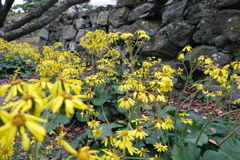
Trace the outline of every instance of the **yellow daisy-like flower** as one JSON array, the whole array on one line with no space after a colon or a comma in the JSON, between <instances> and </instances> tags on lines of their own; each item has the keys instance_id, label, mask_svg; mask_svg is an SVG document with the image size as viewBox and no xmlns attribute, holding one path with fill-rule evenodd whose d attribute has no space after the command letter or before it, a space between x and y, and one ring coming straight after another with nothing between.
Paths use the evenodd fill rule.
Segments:
<instances>
[{"instance_id":1,"label":"yellow daisy-like flower","mask_svg":"<svg viewBox=\"0 0 240 160\"><path fill-rule=\"evenodd\" d=\"M132 123L135 122L135 125L141 125L142 123L141 119L136 119L131 121Z\"/></svg>"},{"instance_id":2,"label":"yellow daisy-like flower","mask_svg":"<svg viewBox=\"0 0 240 160\"><path fill-rule=\"evenodd\" d=\"M12 157L14 152L13 147L14 146L6 146L1 148L0 146L0 159L3 160L7 160L11 157Z\"/></svg>"},{"instance_id":3,"label":"yellow daisy-like flower","mask_svg":"<svg viewBox=\"0 0 240 160\"><path fill-rule=\"evenodd\" d=\"M115 153L112 151L108 149L103 149L101 150L107 154L104 154L104 156L103 154L102 159L107 160L119 160L122 159L120 158L124 156L120 156L119 156Z\"/></svg>"},{"instance_id":4,"label":"yellow daisy-like flower","mask_svg":"<svg viewBox=\"0 0 240 160\"><path fill-rule=\"evenodd\" d=\"M108 145L113 146L115 145L113 144L115 144L117 140L114 136L110 135L107 135L105 139L104 138L102 142L106 148Z\"/></svg>"},{"instance_id":5,"label":"yellow daisy-like flower","mask_svg":"<svg viewBox=\"0 0 240 160\"><path fill-rule=\"evenodd\" d=\"M156 147L153 149L157 149L157 152L166 152L167 150L167 146L165 146L160 143L156 143L156 144L152 146Z\"/></svg>"},{"instance_id":6,"label":"yellow daisy-like flower","mask_svg":"<svg viewBox=\"0 0 240 160\"><path fill-rule=\"evenodd\" d=\"M89 107L78 98L86 98L86 96L84 95L73 95L69 93L64 92L60 95L59 95L55 98L48 103L50 104L46 104L49 106L53 113L55 113L61 110L65 110L67 118L68 116L69 118L71 114L74 114L74 108L80 109L83 110L89 109L87 108Z\"/></svg>"},{"instance_id":7,"label":"yellow daisy-like flower","mask_svg":"<svg viewBox=\"0 0 240 160\"><path fill-rule=\"evenodd\" d=\"M141 126L137 126L137 128L133 131L133 135L137 138L141 139L140 140L145 138L145 137L149 135L142 130L143 127Z\"/></svg>"},{"instance_id":8,"label":"yellow daisy-like flower","mask_svg":"<svg viewBox=\"0 0 240 160\"><path fill-rule=\"evenodd\" d=\"M99 152L100 151L95 150L90 150L90 147L88 146L83 147L77 150L73 149L66 141L62 140L61 141L61 145L69 152L73 154L66 159L69 160L73 157L76 157L76 160L92 160L101 159L95 154Z\"/></svg>"},{"instance_id":9,"label":"yellow daisy-like flower","mask_svg":"<svg viewBox=\"0 0 240 160\"><path fill-rule=\"evenodd\" d=\"M192 47L190 45L186 45L182 50L183 51L192 52Z\"/></svg>"},{"instance_id":10,"label":"yellow daisy-like flower","mask_svg":"<svg viewBox=\"0 0 240 160\"><path fill-rule=\"evenodd\" d=\"M193 120L191 119L185 118L181 118L181 122L183 122L183 123L192 125L193 124Z\"/></svg>"},{"instance_id":11,"label":"yellow daisy-like flower","mask_svg":"<svg viewBox=\"0 0 240 160\"><path fill-rule=\"evenodd\" d=\"M126 32L122 34L119 36L123 39L130 39L131 37L135 37L134 36L132 33Z\"/></svg>"},{"instance_id":12,"label":"yellow daisy-like flower","mask_svg":"<svg viewBox=\"0 0 240 160\"><path fill-rule=\"evenodd\" d=\"M184 59L184 52L182 51L181 50L178 54L178 55L177 59L180 60Z\"/></svg>"},{"instance_id":13,"label":"yellow daisy-like flower","mask_svg":"<svg viewBox=\"0 0 240 160\"><path fill-rule=\"evenodd\" d=\"M167 92L172 91L173 84L172 81L163 81L162 80L161 85L160 91Z\"/></svg>"},{"instance_id":14,"label":"yellow daisy-like flower","mask_svg":"<svg viewBox=\"0 0 240 160\"><path fill-rule=\"evenodd\" d=\"M101 136L102 131L102 127L99 129L93 130L92 132L93 136L97 137Z\"/></svg>"},{"instance_id":15,"label":"yellow daisy-like flower","mask_svg":"<svg viewBox=\"0 0 240 160\"><path fill-rule=\"evenodd\" d=\"M179 116L191 116L185 112L181 112L183 113L178 113Z\"/></svg>"},{"instance_id":16,"label":"yellow daisy-like flower","mask_svg":"<svg viewBox=\"0 0 240 160\"><path fill-rule=\"evenodd\" d=\"M0 86L0 94L1 96L5 95L7 90L10 88L10 89L4 101L4 102L8 102L11 99L18 95L20 95L24 94L27 89L28 91L28 84L23 82L23 81L19 79L19 80L14 81L9 84L7 84Z\"/></svg>"},{"instance_id":17,"label":"yellow daisy-like flower","mask_svg":"<svg viewBox=\"0 0 240 160\"><path fill-rule=\"evenodd\" d=\"M128 109L133 106L134 106L135 102L134 100L126 96L124 96L124 97L120 99L117 101L118 107Z\"/></svg>"},{"instance_id":18,"label":"yellow daisy-like flower","mask_svg":"<svg viewBox=\"0 0 240 160\"><path fill-rule=\"evenodd\" d=\"M163 130L167 129L167 126L165 122L164 122L160 119L156 119L155 121L156 123L154 127L160 129L165 129Z\"/></svg>"},{"instance_id":19,"label":"yellow daisy-like flower","mask_svg":"<svg viewBox=\"0 0 240 160\"><path fill-rule=\"evenodd\" d=\"M17 133L18 132L21 134L22 140L23 149L28 150L30 141L27 134L26 133L26 129L28 129L38 141L43 141L46 134L46 130L42 126L37 123L36 122L36 121L43 122L47 122L47 120L41 118L35 117L35 116L23 113L19 113L19 111L17 110L12 111L10 114L4 111L1 111L1 118L2 120L5 124L1 127L0 128L0 137L4 135L8 136L8 140L12 140L12 139Z\"/></svg>"},{"instance_id":20,"label":"yellow daisy-like flower","mask_svg":"<svg viewBox=\"0 0 240 160\"><path fill-rule=\"evenodd\" d=\"M166 98L165 98L164 94L160 93L159 92L157 98L156 96L156 101L159 102L159 101L162 102L166 102Z\"/></svg>"},{"instance_id":21,"label":"yellow daisy-like flower","mask_svg":"<svg viewBox=\"0 0 240 160\"><path fill-rule=\"evenodd\" d=\"M144 103L149 103L149 101L152 102L156 101L155 100L155 99L154 95L153 95L147 91L143 90L142 90L139 95L138 99L142 101Z\"/></svg>"},{"instance_id":22,"label":"yellow daisy-like flower","mask_svg":"<svg viewBox=\"0 0 240 160\"><path fill-rule=\"evenodd\" d=\"M93 120L89 122L87 122L87 123L90 128L96 128L100 125L100 121Z\"/></svg>"},{"instance_id":23,"label":"yellow daisy-like flower","mask_svg":"<svg viewBox=\"0 0 240 160\"><path fill-rule=\"evenodd\" d=\"M143 119L141 119L147 122L150 121L150 118L146 116L143 114L142 115L142 116Z\"/></svg>"},{"instance_id":24,"label":"yellow daisy-like flower","mask_svg":"<svg viewBox=\"0 0 240 160\"><path fill-rule=\"evenodd\" d=\"M109 33L108 35L109 41L110 43L114 43L119 40L118 36L120 33L121 32L118 32L114 33Z\"/></svg>"},{"instance_id":25,"label":"yellow daisy-like flower","mask_svg":"<svg viewBox=\"0 0 240 160\"><path fill-rule=\"evenodd\" d=\"M84 94L85 96L86 94L87 98L94 98L92 97L96 94L90 90L92 89L87 89Z\"/></svg>"},{"instance_id":26,"label":"yellow daisy-like flower","mask_svg":"<svg viewBox=\"0 0 240 160\"><path fill-rule=\"evenodd\" d=\"M34 85L38 87L36 88L39 89L39 93L41 91L49 90L47 89L51 90L53 86L53 85L50 81L50 79L46 78L41 78L40 80L36 79L32 79L28 81L30 82L34 82Z\"/></svg>"},{"instance_id":27,"label":"yellow daisy-like flower","mask_svg":"<svg viewBox=\"0 0 240 160\"><path fill-rule=\"evenodd\" d=\"M120 86L119 86L117 90L122 91L127 91L131 89L132 87L132 85L131 85L126 82L122 82Z\"/></svg>"},{"instance_id":28,"label":"yellow daisy-like flower","mask_svg":"<svg viewBox=\"0 0 240 160\"><path fill-rule=\"evenodd\" d=\"M146 157L146 153L149 152L151 152L146 148L140 148L142 149L138 151L138 155L139 154L141 158L144 157Z\"/></svg>"},{"instance_id":29,"label":"yellow daisy-like flower","mask_svg":"<svg viewBox=\"0 0 240 160\"><path fill-rule=\"evenodd\" d=\"M23 95L21 99L20 99L16 105L19 110L20 108L22 112L25 112L30 110L30 113L33 112L32 114L34 114L34 115L39 117L42 109L44 108L44 102L42 98L41 100L41 96L40 98L35 92L31 91Z\"/></svg>"}]
</instances>

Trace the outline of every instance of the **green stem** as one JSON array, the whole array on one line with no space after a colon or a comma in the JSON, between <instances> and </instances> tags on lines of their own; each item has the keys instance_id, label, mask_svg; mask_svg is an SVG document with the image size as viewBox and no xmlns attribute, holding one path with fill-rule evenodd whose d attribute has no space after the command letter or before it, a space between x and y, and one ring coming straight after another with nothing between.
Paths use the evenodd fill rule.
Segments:
<instances>
[{"instance_id":1,"label":"green stem","mask_svg":"<svg viewBox=\"0 0 240 160\"><path fill-rule=\"evenodd\" d=\"M61 112L57 112L57 113L53 119L48 123L47 122L47 126L46 124L46 122L44 126L46 126L45 128L47 129L57 118L60 113Z\"/></svg>"},{"instance_id":2,"label":"green stem","mask_svg":"<svg viewBox=\"0 0 240 160\"><path fill-rule=\"evenodd\" d=\"M217 145L219 146L225 142L228 138L240 128L240 126L239 126L236 128L225 137L224 140L223 140Z\"/></svg>"},{"instance_id":3,"label":"green stem","mask_svg":"<svg viewBox=\"0 0 240 160\"><path fill-rule=\"evenodd\" d=\"M216 109L218 105L222 99L224 97L220 97L217 102L215 106L212 111L212 112L209 116L206 123L205 123L201 129L201 130L197 138L196 143L197 145L198 143L198 142L203 132L206 127L210 122L211 118L213 114L212 114Z\"/></svg>"},{"instance_id":4,"label":"green stem","mask_svg":"<svg viewBox=\"0 0 240 160\"><path fill-rule=\"evenodd\" d=\"M40 142L35 139L35 146L33 152L33 158L34 160L38 160L38 152L40 144Z\"/></svg>"}]
</instances>

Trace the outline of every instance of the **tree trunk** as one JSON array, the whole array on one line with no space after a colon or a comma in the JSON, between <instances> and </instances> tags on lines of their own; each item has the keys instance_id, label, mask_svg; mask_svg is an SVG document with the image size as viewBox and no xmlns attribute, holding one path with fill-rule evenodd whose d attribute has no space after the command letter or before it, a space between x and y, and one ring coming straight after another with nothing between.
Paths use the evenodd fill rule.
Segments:
<instances>
[{"instance_id":1,"label":"tree trunk","mask_svg":"<svg viewBox=\"0 0 240 160\"><path fill-rule=\"evenodd\" d=\"M43 27L48 24L56 18L63 12L73 5L81 3L85 3L89 1L90 0L67 0L59 6L48 15L42 18L36 22L25 25L27 23L34 19L42 16L43 12L44 12L51 8L58 0L50 0L47 2L39 8L31 12L27 15L16 21L11 24L4 26L1 28L0 26L0 38L2 38L8 41L10 41L18 38L29 33L42 28ZM12 1L10 0L6 0L6 2L8 1ZM13 1L15 0L11 0Z\"/></svg>"}]
</instances>

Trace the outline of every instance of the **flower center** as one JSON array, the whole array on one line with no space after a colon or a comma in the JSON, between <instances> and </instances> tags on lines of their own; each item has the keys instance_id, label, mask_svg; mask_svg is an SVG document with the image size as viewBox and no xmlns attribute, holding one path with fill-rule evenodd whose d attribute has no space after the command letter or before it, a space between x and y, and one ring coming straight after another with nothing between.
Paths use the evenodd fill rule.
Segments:
<instances>
[{"instance_id":1,"label":"flower center","mask_svg":"<svg viewBox=\"0 0 240 160\"><path fill-rule=\"evenodd\" d=\"M128 136L128 131L127 130L123 130L122 133L123 136Z\"/></svg>"},{"instance_id":2,"label":"flower center","mask_svg":"<svg viewBox=\"0 0 240 160\"><path fill-rule=\"evenodd\" d=\"M20 79L15 81L14 81L9 84L13 85L11 86L16 85L22 82L22 80Z\"/></svg>"},{"instance_id":3,"label":"flower center","mask_svg":"<svg viewBox=\"0 0 240 160\"><path fill-rule=\"evenodd\" d=\"M22 98L22 99L26 101L30 99L34 99L35 98L31 95L29 94L24 95Z\"/></svg>"},{"instance_id":4,"label":"flower center","mask_svg":"<svg viewBox=\"0 0 240 160\"><path fill-rule=\"evenodd\" d=\"M128 101L128 97L126 96L124 96L123 99L124 101Z\"/></svg>"},{"instance_id":5,"label":"flower center","mask_svg":"<svg viewBox=\"0 0 240 160\"><path fill-rule=\"evenodd\" d=\"M138 126L137 129L138 132L141 132L142 130L142 126Z\"/></svg>"},{"instance_id":6,"label":"flower center","mask_svg":"<svg viewBox=\"0 0 240 160\"><path fill-rule=\"evenodd\" d=\"M23 114L19 113L18 114L14 116L12 120L12 124L18 127L19 127L25 124L26 120L25 116Z\"/></svg>"},{"instance_id":7,"label":"flower center","mask_svg":"<svg viewBox=\"0 0 240 160\"><path fill-rule=\"evenodd\" d=\"M77 160L89 160L90 158L89 154L85 151L79 151L77 154Z\"/></svg>"},{"instance_id":8,"label":"flower center","mask_svg":"<svg viewBox=\"0 0 240 160\"><path fill-rule=\"evenodd\" d=\"M71 101L72 97L72 94L64 92L63 91L62 95L64 98L65 99L70 99Z\"/></svg>"},{"instance_id":9,"label":"flower center","mask_svg":"<svg viewBox=\"0 0 240 160\"><path fill-rule=\"evenodd\" d=\"M64 82L66 82L66 80L62 78L58 77L57 80Z\"/></svg>"}]
</instances>

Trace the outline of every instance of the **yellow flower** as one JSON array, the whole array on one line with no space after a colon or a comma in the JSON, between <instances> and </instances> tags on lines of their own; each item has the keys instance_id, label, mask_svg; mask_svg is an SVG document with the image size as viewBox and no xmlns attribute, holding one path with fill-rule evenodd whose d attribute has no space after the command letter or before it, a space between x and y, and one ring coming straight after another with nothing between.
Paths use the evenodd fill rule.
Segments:
<instances>
[{"instance_id":1,"label":"yellow flower","mask_svg":"<svg viewBox=\"0 0 240 160\"><path fill-rule=\"evenodd\" d=\"M213 63L213 61L208 57L204 55L202 55L198 58L196 59L199 60L200 60L202 65L208 65Z\"/></svg>"},{"instance_id":2,"label":"yellow flower","mask_svg":"<svg viewBox=\"0 0 240 160\"><path fill-rule=\"evenodd\" d=\"M118 107L128 109L133 106L134 106L135 102L134 100L126 96L124 96L124 97L120 99L117 101Z\"/></svg>"},{"instance_id":3,"label":"yellow flower","mask_svg":"<svg viewBox=\"0 0 240 160\"><path fill-rule=\"evenodd\" d=\"M152 146L156 147L153 149L157 149L157 152L166 152L167 150L167 146L165 146L160 143L156 143L156 144Z\"/></svg>"},{"instance_id":4,"label":"yellow flower","mask_svg":"<svg viewBox=\"0 0 240 160\"><path fill-rule=\"evenodd\" d=\"M166 102L166 98L165 98L164 94L160 93L159 92L157 97L156 98L157 103L158 101L162 102Z\"/></svg>"},{"instance_id":5,"label":"yellow flower","mask_svg":"<svg viewBox=\"0 0 240 160\"><path fill-rule=\"evenodd\" d=\"M5 124L1 127L0 128L0 137L4 135L5 133L8 138L8 140L11 140L16 134L18 132L21 134L22 140L23 149L28 150L30 141L27 134L26 133L26 128L29 130L38 141L43 141L46 134L46 130L42 126L35 122L36 121L43 122L47 122L47 120L41 118L35 117L35 116L23 113L19 113L19 111L17 109L10 113L10 114L4 111L1 111L1 118L2 120Z\"/></svg>"},{"instance_id":6,"label":"yellow flower","mask_svg":"<svg viewBox=\"0 0 240 160\"><path fill-rule=\"evenodd\" d=\"M93 136L98 137L101 135L102 131L102 127L99 129L97 129L92 131Z\"/></svg>"},{"instance_id":7,"label":"yellow flower","mask_svg":"<svg viewBox=\"0 0 240 160\"><path fill-rule=\"evenodd\" d=\"M183 113L178 113L179 116L191 116L185 112L181 112Z\"/></svg>"},{"instance_id":8,"label":"yellow flower","mask_svg":"<svg viewBox=\"0 0 240 160\"><path fill-rule=\"evenodd\" d=\"M83 147L77 150L73 149L66 141L62 140L61 141L61 145L69 152L73 154L66 159L69 160L73 157L76 157L76 160L92 160L101 159L95 154L99 152L100 151L95 150L90 150L90 147L88 146Z\"/></svg>"},{"instance_id":9,"label":"yellow flower","mask_svg":"<svg viewBox=\"0 0 240 160\"><path fill-rule=\"evenodd\" d=\"M104 138L102 142L106 148L108 145L113 146L115 145L113 144L115 144L117 140L114 136L110 135L107 135L105 139Z\"/></svg>"},{"instance_id":10,"label":"yellow flower","mask_svg":"<svg viewBox=\"0 0 240 160\"><path fill-rule=\"evenodd\" d=\"M161 86L160 90L164 92L167 92L172 91L172 87L173 87L172 81L162 81L161 84Z\"/></svg>"},{"instance_id":11,"label":"yellow flower","mask_svg":"<svg viewBox=\"0 0 240 160\"><path fill-rule=\"evenodd\" d=\"M154 155L156 156L148 159L150 160L159 160L159 159L158 155Z\"/></svg>"},{"instance_id":12,"label":"yellow flower","mask_svg":"<svg viewBox=\"0 0 240 160\"><path fill-rule=\"evenodd\" d=\"M193 124L193 120L191 119L185 118L181 118L182 121L180 122L184 122L183 123L192 125Z\"/></svg>"},{"instance_id":13,"label":"yellow flower","mask_svg":"<svg viewBox=\"0 0 240 160\"><path fill-rule=\"evenodd\" d=\"M102 159L107 160L120 160L121 157L123 157L123 156L119 156L115 153L112 151L108 149L103 149L101 150L107 154L104 154L102 157Z\"/></svg>"},{"instance_id":14,"label":"yellow flower","mask_svg":"<svg viewBox=\"0 0 240 160\"><path fill-rule=\"evenodd\" d=\"M137 126L137 128L133 131L133 135L137 138L141 139L140 140L145 138L145 137L149 135L142 130L143 127L141 126Z\"/></svg>"},{"instance_id":15,"label":"yellow flower","mask_svg":"<svg viewBox=\"0 0 240 160\"><path fill-rule=\"evenodd\" d=\"M129 38L134 37L134 35L128 32L123 33L120 37L123 39L131 39Z\"/></svg>"},{"instance_id":16,"label":"yellow flower","mask_svg":"<svg viewBox=\"0 0 240 160\"><path fill-rule=\"evenodd\" d=\"M99 126L100 122L101 121L92 120L91 122L87 122L88 126L91 128L97 128Z\"/></svg>"},{"instance_id":17,"label":"yellow flower","mask_svg":"<svg viewBox=\"0 0 240 160\"><path fill-rule=\"evenodd\" d=\"M156 101L155 100L154 94L153 96L151 93L150 93L146 91L142 90L139 95L138 99L142 101L144 103L149 103L149 101L152 102Z\"/></svg>"},{"instance_id":18,"label":"yellow flower","mask_svg":"<svg viewBox=\"0 0 240 160\"><path fill-rule=\"evenodd\" d=\"M166 123L161 120L162 119L159 119L155 120L156 123L154 127L160 129L165 129L163 130L167 129L167 127Z\"/></svg>"},{"instance_id":19,"label":"yellow flower","mask_svg":"<svg viewBox=\"0 0 240 160\"><path fill-rule=\"evenodd\" d=\"M142 117L144 121L150 121L150 118L146 116L143 114L142 113Z\"/></svg>"},{"instance_id":20,"label":"yellow flower","mask_svg":"<svg viewBox=\"0 0 240 160\"><path fill-rule=\"evenodd\" d=\"M126 148L130 154L133 155L133 153L137 153L138 151L138 149L132 146L132 141L131 143L128 139L127 141L122 138L122 139L117 141L115 144L115 146L121 148L119 149L123 150L123 153L125 156Z\"/></svg>"},{"instance_id":21,"label":"yellow flower","mask_svg":"<svg viewBox=\"0 0 240 160\"><path fill-rule=\"evenodd\" d=\"M184 51L183 53L182 51L178 53L178 55L177 59L180 60L184 59Z\"/></svg>"},{"instance_id":22,"label":"yellow flower","mask_svg":"<svg viewBox=\"0 0 240 160\"><path fill-rule=\"evenodd\" d=\"M131 85L126 82L122 82L120 86L119 86L117 90L122 91L127 91L131 89L132 87L132 85Z\"/></svg>"},{"instance_id":23,"label":"yellow flower","mask_svg":"<svg viewBox=\"0 0 240 160\"><path fill-rule=\"evenodd\" d=\"M87 98L94 98L92 97L96 94L90 90L92 89L87 89L85 93L83 94L87 96Z\"/></svg>"},{"instance_id":24,"label":"yellow flower","mask_svg":"<svg viewBox=\"0 0 240 160\"><path fill-rule=\"evenodd\" d=\"M137 119L135 120L130 121L133 122L131 123L135 122L135 125L141 125L142 124L141 119Z\"/></svg>"},{"instance_id":25,"label":"yellow flower","mask_svg":"<svg viewBox=\"0 0 240 160\"><path fill-rule=\"evenodd\" d=\"M34 115L39 117L42 109L44 108L44 103L43 99L42 99L34 92L33 91L29 91L29 92L23 95L21 99L21 101L20 99L16 105L19 110L20 108L22 112L30 111L30 113L34 114Z\"/></svg>"},{"instance_id":26,"label":"yellow flower","mask_svg":"<svg viewBox=\"0 0 240 160\"><path fill-rule=\"evenodd\" d=\"M141 24L142 25L147 24L145 23L149 23L146 21L142 21Z\"/></svg>"},{"instance_id":27,"label":"yellow flower","mask_svg":"<svg viewBox=\"0 0 240 160\"><path fill-rule=\"evenodd\" d=\"M21 82L23 81L19 79L19 80L14 81L9 84L7 84L0 86L0 94L1 96L5 95L7 90L10 88L10 89L4 101L4 102L8 102L11 99L18 95L21 95L25 93L25 92L28 88L28 84L23 82Z\"/></svg>"},{"instance_id":28,"label":"yellow flower","mask_svg":"<svg viewBox=\"0 0 240 160\"><path fill-rule=\"evenodd\" d=\"M5 146L1 148L0 146L0 159L3 160L7 160L11 157L12 157L14 152L13 147L14 146L9 145L11 146Z\"/></svg>"},{"instance_id":29,"label":"yellow flower","mask_svg":"<svg viewBox=\"0 0 240 160\"><path fill-rule=\"evenodd\" d=\"M182 50L183 51L192 52L192 47L190 45L186 45Z\"/></svg>"},{"instance_id":30,"label":"yellow flower","mask_svg":"<svg viewBox=\"0 0 240 160\"><path fill-rule=\"evenodd\" d=\"M227 70L223 68L215 68L217 69L213 70L212 75L215 80L216 78L219 83L223 83L227 81L228 75L229 74Z\"/></svg>"},{"instance_id":31,"label":"yellow flower","mask_svg":"<svg viewBox=\"0 0 240 160\"><path fill-rule=\"evenodd\" d=\"M149 150L144 148L140 148L142 149L138 151L138 155L139 153L141 158L143 157L146 157L146 153L150 151Z\"/></svg>"},{"instance_id":32,"label":"yellow flower","mask_svg":"<svg viewBox=\"0 0 240 160\"><path fill-rule=\"evenodd\" d=\"M51 90L53 86L53 85L50 81L50 79L46 78L41 78L40 80L34 79L29 80L29 82L34 82L34 85L37 86L37 89L39 92L44 91L48 89Z\"/></svg>"},{"instance_id":33,"label":"yellow flower","mask_svg":"<svg viewBox=\"0 0 240 160\"><path fill-rule=\"evenodd\" d=\"M63 111L65 107L66 116L69 117L70 117L70 114L74 114L74 108L80 109L83 110L89 109L87 108L89 107L78 98L86 98L86 96L84 95L75 95L73 96L72 94L64 92L62 92L62 94L57 96L57 97L50 101L47 105L49 106L53 113L55 113L61 110L62 109Z\"/></svg>"}]
</instances>

